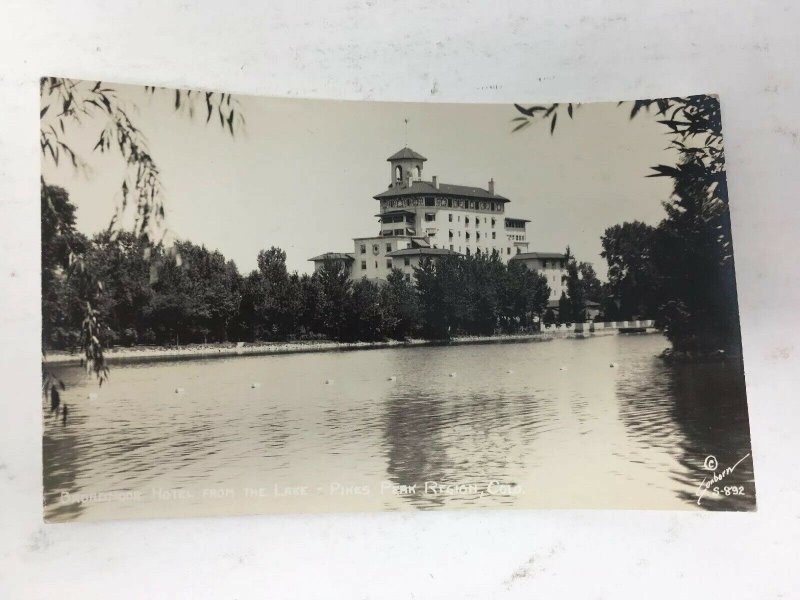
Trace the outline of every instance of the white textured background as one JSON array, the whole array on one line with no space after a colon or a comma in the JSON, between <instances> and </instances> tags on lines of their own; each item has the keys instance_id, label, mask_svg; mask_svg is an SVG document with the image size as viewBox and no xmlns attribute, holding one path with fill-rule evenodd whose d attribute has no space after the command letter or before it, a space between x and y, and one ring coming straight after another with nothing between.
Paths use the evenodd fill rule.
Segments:
<instances>
[{"instance_id":1,"label":"white textured background","mask_svg":"<svg viewBox=\"0 0 800 600\"><path fill-rule=\"evenodd\" d=\"M720 0L533 2L451 0L245 1L84 0L68 2L5 0L0 6L0 328L0 598L556 598L800 598L797 558L800 542L798 349L794 343L800 329L796 251L800 173L799 6L793 1ZM431 101L609 100L714 92L722 97L759 509L756 514L691 514L660 512L454 512L153 521L43 526L41 519L38 275L38 77L44 75L213 89L251 94Z\"/></svg>"}]
</instances>

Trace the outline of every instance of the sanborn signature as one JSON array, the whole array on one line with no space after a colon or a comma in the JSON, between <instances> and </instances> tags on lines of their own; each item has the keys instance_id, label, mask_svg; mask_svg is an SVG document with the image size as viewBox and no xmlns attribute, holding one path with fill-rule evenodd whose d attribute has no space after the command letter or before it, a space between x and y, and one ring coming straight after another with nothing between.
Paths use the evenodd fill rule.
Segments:
<instances>
[{"instance_id":1,"label":"sanborn signature","mask_svg":"<svg viewBox=\"0 0 800 600\"><path fill-rule=\"evenodd\" d=\"M697 497L697 504L700 505L702 500L705 495L711 488L711 486L724 480L729 475L746 459L751 455L748 453L733 465L718 472L715 471L719 465L717 459L712 455L706 457L704 464L704 468L714 472L712 477L705 477L698 487L696 493ZM740 495L744 493L743 486L726 486L725 495ZM719 493L718 488L714 487L714 492ZM731 493L726 493L731 490Z\"/></svg>"}]
</instances>

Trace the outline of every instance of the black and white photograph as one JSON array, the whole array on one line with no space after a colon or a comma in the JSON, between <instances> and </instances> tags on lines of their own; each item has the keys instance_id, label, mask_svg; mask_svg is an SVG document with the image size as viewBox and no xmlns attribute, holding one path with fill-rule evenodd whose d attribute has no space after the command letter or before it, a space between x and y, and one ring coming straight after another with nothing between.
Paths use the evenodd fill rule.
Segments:
<instances>
[{"instance_id":1,"label":"black and white photograph","mask_svg":"<svg viewBox=\"0 0 800 600\"><path fill-rule=\"evenodd\" d=\"M602 103L434 104L272 98L46 77L40 81L43 486L45 518L48 522L273 513L525 508L656 509L706 511L754 511L756 499L734 267L724 153L720 100L714 94Z\"/></svg>"}]
</instances>

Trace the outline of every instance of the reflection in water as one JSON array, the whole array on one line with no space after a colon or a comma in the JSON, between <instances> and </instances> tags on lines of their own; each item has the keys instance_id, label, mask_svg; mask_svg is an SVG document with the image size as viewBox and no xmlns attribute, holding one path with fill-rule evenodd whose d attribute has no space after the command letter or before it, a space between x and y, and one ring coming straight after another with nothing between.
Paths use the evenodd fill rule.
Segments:
<instances>
[{"instance_id":1,"label":"reflection in water","mask_svg":"<svg viewBox=\"0 0 800 600\"><path fill-rule=\"evenodd\" d=\"M621 408L620 415L637 446L634 456L649 456L652 465L662 469L677 484L675 493L686 502L697 504L698 488L704 479L712 477L714 473L703 466L707 456L714 456L719 462L718 473L751 453L743 367L740 361L691 364L666 364L657 358L642 356L629 359L637 362L637 370L650 376L624 379L618 382L618 394ZM743 486L745 495L728 495L705 492L699 506L708 510L755 510L755 490L752 460L748 457L716 487ZM667 461L654 462L652 456L658 454L666 458L672 456L684 468L676 469Z\"/></svg>"},{"instance_id":2,"label":"reflection in water","mask_svg":"<svg viewBox=\"0 0 800 600\"><path fill-rule=\"evenodd\" d=\"M705 456L715 455L723 469L751 451L741 365L669 365L654 357L667 345L659 335L602 337L537 343L426 347L126 365L114 367L110 384L99 390L77 367L59 373L68 385L63 399L72 407L68 424L50 418L43 404L45 516L58 520L319 510L428 509L442 507L581 507L719 509L752 510L756 503L751 460L744 461L728 481L745 488L746 496L706 495L698 507L696 488L710 472L702 469ZM142 492L139 500L81 504L60 502L62 492L92 494L131 490ZM426 481L442 486L474 485L458 493L425 493ZM515 492L486 493L488 482L516 485ZM416 486L414 494L401 496L387 491L387 485ZM206 494L208 487L231 492L222 499ZM299 496L275 493L277 489L298 491Z\"/></svg>"}]
</instances>

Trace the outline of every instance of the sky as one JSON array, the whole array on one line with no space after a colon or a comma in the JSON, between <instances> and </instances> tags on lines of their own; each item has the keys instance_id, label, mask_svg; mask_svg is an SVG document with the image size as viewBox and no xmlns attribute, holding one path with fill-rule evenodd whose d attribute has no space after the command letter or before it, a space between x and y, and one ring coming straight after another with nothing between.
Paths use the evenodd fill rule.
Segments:
<instances>
[{"instance_id":1,"label":"sky","mask_svg":"<svg viewBox=\"0 0 800 600\"><path fill-rule=\"evenodd\" d=\"M169 237L189 240L221 252L245 273L255 268L258 251L275 245L286 251L289 271L311 272L310 257L329 251L353 252L352 238L378 234L378 202L372 197L388 188L391 170L385 158L407 145L427 158L422 179L486 188L493 177L496 193L507 197L506 216L528 219L529 251L563 251L568 244L578 259L591 262L604 280L607 266L600 256L600 237L608 226L636 219L655 225L665 216L661 203L670 197L671 179L646 177L654 164L675 164L677 155L667 148L669 138L653 114L642 113L630 121L630 104L596 103L579 105L572 120L562 113L552 136L548 123L538 122L514 134L512 119L520 115L512 105L343 101L235 96L246 120L244 131L234 137L222 130L217 122L176 112L169 91L146 94L143 87L112 85L144 135L162 176ZM106 229L119 201L125 166L117 154L92 151L103 122L88 122L67 128L63 138L89 165L88 173L77 172L63 161L58 167L43 159L43 179L66 189L77 208L77 228L88 235Z\"/></svg>"}]
</instances>

